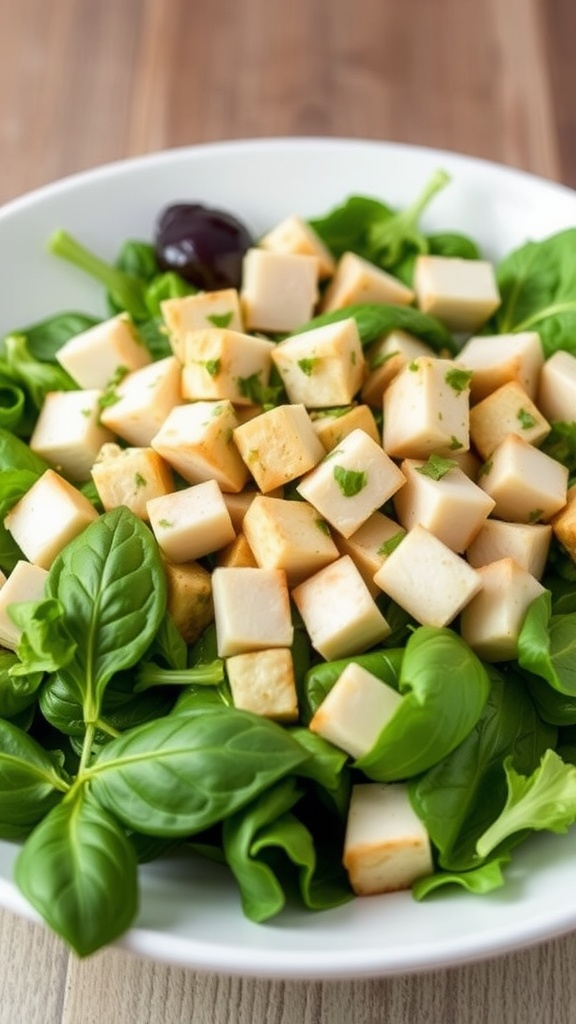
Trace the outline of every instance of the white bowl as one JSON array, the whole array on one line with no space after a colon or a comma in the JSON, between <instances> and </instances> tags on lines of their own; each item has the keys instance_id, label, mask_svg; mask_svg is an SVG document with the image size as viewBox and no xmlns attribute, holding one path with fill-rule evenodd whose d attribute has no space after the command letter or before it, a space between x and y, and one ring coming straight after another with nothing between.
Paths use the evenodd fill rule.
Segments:
<instances>
[{"instance_id":1,"label":"white bowl","mask_svg":"<svg viewBox=\"0 0 576 1024\"><path fill-rule=\"evenodd\" d=\"M373 195L397 207L414 198L434 170L442 167L452 175L452 184L435 199L424 221L428 228L461 230L475 236L488 257L496 257L528 238L540 238L576 222L576 193L523 173L449 153L387 143L321 139L279 139L200 146L122 162L63 180L6 205L0 212L3 300L0 306L0 334L65 308L104 313L102 289L46 252L45 242L54 230L62 226L104 257L112 258L127 237L149 238L159 209L175 199L199 200L231 211L244 220L257 236L287 214L319 215L352 193ZM482 897L447 890L419 905L406 893L356 900L340 909L316 914L289 910L267 925L254 925L243 917L235 886L224 868L191 858L159 861L142 869L142 904L136 924L122 940L122 946L148 956L201 969L262 976L328 978L389 974L452 965L508 951L576 929L576 832L564 836L538 835L518 850L507 873L506 887ZM0 842L0 905L31 917L32 913L11 882L15 845Z\"/></svg>"}]
</instances>

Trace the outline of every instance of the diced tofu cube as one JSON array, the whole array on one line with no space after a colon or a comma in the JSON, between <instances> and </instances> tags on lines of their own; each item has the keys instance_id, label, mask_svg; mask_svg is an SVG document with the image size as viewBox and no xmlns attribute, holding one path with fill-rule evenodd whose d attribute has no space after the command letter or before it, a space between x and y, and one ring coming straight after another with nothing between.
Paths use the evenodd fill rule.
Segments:
<instances>
[{"instance_id":1,"label":"diced tofu cube","mask_svg":"<svg viewBox=\"0 0 576 1024\"><path fill-rule=\"evenodd\" d=\"M223 491L240 492L249 475L233 441L233 433L238 423L233 406L228 400L217 402L197 402L173 408L152 440L151 445L188 483L198 483L215 478Z\"/></svg>"},{"instance_id":2,"label":"diced tofu cube","mask_svg":"<svg viewBox=\"0 0 576 1024\"><path fill-rule=\"evenodd\" d=\"M297 487L299 494L317 509L328 522L345 537L350 536L405 483L405 477L380 446L362 430L355 430L344 438L338 447L328 454L320 464L301 480Z\"/></svg>"},{"instance_id":3,"label":"diced tofu cube","mask_svg":"<svg viewBox=\"0 0 576 1024\"><path fill-rule=\"evenodd\" d=\"M129 371L137 369L151 362L152 356L140 338L132 322L127 314L122 313L92 327L65 342L56 353L56 357L61 366L65 369L80 388L93 389L104 389L112 382L117 381Z\"/></svg>"},{"instance_id":4,"label":"diced tofu cube","mask_svg":"<svg viewBox=\"0 0 576 1024\"><path fill-rule=\"evenodd\" d=\"M149 446L151 441L172 409L182 403L181 384L181 369L179 361L173 356L152 363L127 375L114 390L110 401L102 411L101 422L129 444L139 447Z\"/></svg>"},{"instance_id":5,"label":"diced tofu cube","mask_svg":"<svg viewBox=\"0 0 576 1024\"><path fill-rule=\"evenodd\" d=\"M218 655L224 657L270 648L290 648L293 641L293 629L286 576L283 570L239 567L217 567L212 574L212 582L217 638Z\"/></svg>"},{"instance_id":6,"label":"diced tofu cube","mask_svg":"<svg viewBox=\"0 0 576 1024\"><path fill-rule=\"evenodd\" d=\"M285 570L289 587L293 587L339 557L339 553L325 521L319 515L316 509L306 502L281 499L261 495L254 498L244 518L243 528L258 565L263 568L279 568Z\"/></svg>"},{"instance_id":7,"label":"diced tofu cube","mask_svg":"<svg viewBox=\"0 0 576 1024\"><path fill-rule=\"evenodd\" d=\"M354 430L361 429L377 443L380 443L380 433L373 413L368 405L354 405L347 408L312 412L311 417L314 428L326 452L332 451L349 434Z\"/></svg>"},{"instance_id":8,"label":"diced tofu cube","mask_svg":"<svg viewBox=\"0 0 576 1024\"><path fill-rule=\"evenodd\" d=\"M246 252L243 262L243 281L241 293L241 304L247 329L266 332L291 332L311 319L318 296L318 279L319 265L317 257L252 248Z\"/></svg>"},{"instance_id":9,"label":"diced tofu cube","mask_svg":"<svg viewBox=\"0 0 576 1024\"><path fill-rule=\"evenodd\" d=\"M272 365L271 356L275 346L273 342L228 329L214 327L187 333L183 343L182 392L183 397L192 400L227 399L238 405L249 405L255 402L254 395L258 389L267 386Z\"/></svg>"},{"instance_id":10,"label":"diced tofu cube","mask_svg":"<svg viewBox=\"0 0 576 1024\"><path fill-rule=\"evenodd\" d=\"M98 517L97 511L84 495L53 470L49 469L40 477L10 511L3 521L5 526L29 561L43 568L48 569L60 551Z\"/></svg>"},{"instance_id":11,"label":"diced tofu cube","mask_svg":"<svg viewBox=\"0 0 576 1024\"><path fill-rule=\"evenodd\" d=\"M371 751L383 729L393 716L403 698L397 691L355 662L349 662L313 716L309 724L310 730L322 736L330 742L344 750L353 758L359 758Z\"/></svg>"},{"instance_id":12,"label":"diced tofu cube","mask_svg":"<svg viewBox=\"0 0 576 1024\"><path fill-rule=\"evenodd\" d=\"M419 339L398 328L371 345L366 352L366 359L368 374L362 388L361 394L363 401L377 408L381 407L384 392L390 383L405 366L408 362L423 356L434 357L434 350Z\"/></svg>"},{"instance_id":13,"label":"diced tofu cube","mask_svg":"<svg viewBox=\"0 0 576 1024\"><path fill-rule=\"evenodd\" d=\"M292 657L290 650L285 648L275 648L234 655L226 660L226 670L235 707L275 720L288 723L296 721L298 716L298 706Z\"/></svg>"},{"instance_id":14,"label":"diced tofu cube","mask_svg":"<svg viewBox=\"0 0 576 1024\"><path fill-rule=\"evenodd\" d=\"M559 512L554 515L551 521L551 525L555 536L560 543L570 555L572 559L576 562L576 486L571 486L567 494L567 503Z\"/></svg>"},{"instance_id":15,"label":"diced tofu cube","mask_svg":"<svg viewBox=\"0 0 576 1024\"><path fill-rule=\"evenodd\" d=\"M8 611L9 605L21 602L36 601L43 599L48 570L23 560L19 560L9 576L2 583L0 590L0 647L16 651L21 635L21 631L12 620Z\"/></svg>"},{"instance_id":16,"label":"diced tofu cube","mask_svg":"<svg viewBox=\"0 0 576 1024\"><path fill-rule=\"evenodd\" d=\"M469 448L469 380L467 374L454 361L436 358L421 357L410 362L395 378L384 393L384 405L383 449L393 458L426 458L433 452L445 455Z\"/></svg>"},{"instance_id":17,"label":"diced tofu cube","mask_svg":"<svg viewBox=\"0 0 576 1024\"><path fill-rule=\"evenodd\" d=\"M177 564L165 561L165 567L168 589L167 610L186 643L191 646L214 619L214 612L212 599L211 574L202 566L195 561Z\"/></svg>"},{"instance_id":18,"label":"diced tofu cube","mask_svg":"<svg viewBox=\"0 0 576 1024\"><path fill-rule=\"evenodd\" d=\"M514 434L509 434L498 446L485 464L478 479L478 484L495 500L494 514L497 518L523 523L546 522L565 505L567 498L568 471L565 466Z\"/></svg>"},{"instance_id":19,"label":"diced tofu cube","mask_svg":"<svg viewBox=\"0 0 576 1024\"><path fill-rule=\"evenodd\" d=\"M151 526L157 541L166 558L175 563L192 561L219 549L234 539L234 530L217 480L209 480L184 489L152 499L146 504Z\"/></svg>"},{"instance_id":20,"label":"diced tofu cube","mask_svg":"<svg viewBox=\"0 0 576 1024\"><path fill-rule=\"evenodd\" d=\"M303 404L309 408L318 408L348 405L360 388L363 380L365 363L356 321L351 318L335 323L326 325L288 338L276 345L272 353L272 359L281 377L290 401Z\"/></svg>"},{"instance_id":21,"label":"diced tofu cube","mask_svg":"<svg viewBox=\"0 0 576 1024\"><path fill-rule=\"evenodd\" d=\"M400 524L408 530L418 523L422 525L455 552L463 552L468 546L494 508L495 502L482 489L469 479L461 469L455 466L436 479L428 473L428 464L419 460L404 460L400 467L406 478L406 483L394 497L395 510Z\"/></svg>"},{"instance_id":22,"label":"diced tofu cube","mask_svg":"<svg viewBox=\"0 0 576 1024\"><path fill-rule=\"evenodd\" d=\"M410 530L384 562L374 577L374 582L398 604L423 625L442 627L450 623L480 589L481 581L477 571L421 525L416 525Z\"/></svg>"},{"instance_id":23,"label":"diced tofu cube","mask_svg":"<svg viewBox=\"0 0 576 1024\"><path fill-rule=\"evenodd\" d=\"M363 578L372 596L376 597L380 593L380 589L374 582L374 576L384 561L399 542L406 532L398 523L381 512L376 510L361 527L347 538L337 533L334 539L341 554L350 556Z\"/></svg>"},{"instance_id":24,"label":"diced tofu cube","mask_svg":"<svg viewBox=\"0 0 576 1024\"><path fill-rule=\"evenodd\" d=\"M538 391L537 404L543 415L550 421L559 421L568 422L576 420L576 357L567 351L558 350L545 361L540 374Z\"/></svg>"},{"instance_id":25,"label":"diced tofu cube","mask_svg":"<svg viewBox=\"0 0 576 1024\"><path fill-rule=\"evenodd\" d=\"M492 265L487 261L428 255L419 255L416 259L414 274L414 286L417 304L422 311L438 318L452 330L464 332L476 331L484 324L500 305L500 297Z\"/></svg>"},{"instance_id":26,"label":"diced tofu cube","mask_svg":"<svg viewBox=\"0 0 576 1024\"><path fill-rule=\"evenodd\" d=\"M317 437L304 405L282 405L267 411L239 426L233 432L234 440L242 458L263 493L267 493L299 477L321 461L325 454L324 448Z\"/></svg>"},{"instance_id":27,"label":"diced tofu cube","mask_svg":"<svg viewBox=\"0 0 576 1024\"><path fill-rule=\"evenodd\" d=\"M240 532L231 543L219 550L216 557L216 564L221 566L236 567L258 567L258 564L251 548L244 534Z\"/></svg>"},{"instance_id":28,"label":"diced tofu cube","mask_svg":"<svg viewBox=\"0 0 576 1024\"><path fill-rule=\"evenodd\" d=\"M74 481L85 481L89 479L92 465L102 445L113 440L113 433L99 423L101 390L96 389L52 392L47 394L30 440L30 448L45 459L52 467Z\"/></svg>"},{"instance_id":29,"label":"diced tofu cube","mask_svg":"<svg viewBox=\"0 0 576 1024\"><path fill-rule=\"evenodd\" d=\"M509 433L515 433L531 444L537 445L550 433L550 425L524 390L515 380L503 385L475 405L470 411L470 434L471 440L482 459L487 460L497 446Z\"/></svg>"},{"instance_id":30,"label":"diced tofu cube","mask_svg":"<svg viewBox=\"0 0 576 1024\"><path fill-rule=\"evenodd\" d=\"M224 500L230 515L235 530L238 534L243 528L243 522L245 514L259 491L251 487L245 487L242 491L234 493L228 492L223 493Z\"/></svg>"},{"instance_id":31,"label":"diced tofu cube","mask_svg":"<svg viewBox=\"0 0 576 1024\"><path fill-rule=\"evenodd\" d=\"M537 579L541 579L545 568L552 536L552 526L548 524L534 524L510 523L495 519L488 519L484 524L467 549L466 556L469 563L476 568L504 558L511 558L521 567Z\"/></svg>"},{"instance_id":32,"label":"diced tofu cube","mask_svg":"<svg viewBox=\"0 0 576 1024\"><path fill-rule=\"evenodd\" d=\"M414 298L414 292L395 277L363 258L352 252L345 252L338 261L334 275L323 297L321 307L323 311L331 311L360 303L392 303L398 305L410 305Z\"/></svg>"},{"instance_id":33,"label":"diced tofu cube","mask_svg":"<svg viewBox=\"0 0 576 1024\"><path fill-rule=\"evenodd\" d=\"M127 506L135 515L144 520L148 520L147 502L154 498L168 494L175 489L172 471L169 465L152 448L121 448L117 445L109 443L103 446L92 468L92 477L104 509L108 510L123 505Z\"/></svg>"},{"instance_id":34,"label":"diced tofu cube","mask_svg":"<svg viewBox=\"0 0 576 1024\"><path fill-rule=\"evenodd\" d=\"M344 863L353 891L360 896L408 889L419 878L431 874L434 870L430 843L426 830L411 806L407 785L403 783L387 784L366 783L355 785L352 790L344 849Z\"/></svg>"},{"instance_id":35,"label":"diced tofu cube","mask_svg":"<svg viewBox=\"0 0 576 1024\"><path fill-rule=\"evenodd\" d=\"M327 661L359 653L385 639L390 633L390 627L376 605L358 570L349 556L343 556L307 579L292 591L292 597L301 615L313 646Z\"/></svg>"},{"instance_id":36,"label":"diced tofu cube","mask_svg":"<svg viewBox=\"0 0 576 1024\"><path fill-rule=\"evenodd\" d=\"M162 316L167 329L171 347L176 357L182 362L186 335L190 332L212 327L228 329L240 332L244 331L239 295L236 289L231 288L213 291L203 292L181 297L166 299L161 304Z\"/></svg>"},{"instance_id":37,"label":"diced tofu cube","mask_svg":"<svg viewBox=\"0 0 576 1024\"><path fill-rule=\"evenodd\" d=\"M473 371L470 387L471 402L480 401L493 391L510 381L517 381L533 400L536 396L539 379L544 360L540 338L537 332L520 332L516 334L508 334L473 337L466 342L458 354L458 362L468 369Z\"/></svg>"},{"instance_id":38,"label":"diced tofu cube","mask_svg":"<svg viewBox=\"0 0 576 1024\"><path fill-rule=\"evenodd\" d=\"M318 260L318 270L320 278L330 277L335 271L335 261L331 254L316 231L306 222L296 215L291 215L278 224L264 235L259 242L260 247L277 252L313 256Z\"/></svg>"},{"instance_id":39,"label":"diced tofu cube","mask_svg":"<svg viewBox=\"0 0 576 1024\"><path fill-rule=\"evenodd\" d=\"M460 619L460 631L463 638L480 658L489 662L507 661L517 658L519 633L530 604L544 591L544 587L531 575L511 558L505 558L477 569L482 582L482 588L463 610Z\"/></svg>"}]
</instances>

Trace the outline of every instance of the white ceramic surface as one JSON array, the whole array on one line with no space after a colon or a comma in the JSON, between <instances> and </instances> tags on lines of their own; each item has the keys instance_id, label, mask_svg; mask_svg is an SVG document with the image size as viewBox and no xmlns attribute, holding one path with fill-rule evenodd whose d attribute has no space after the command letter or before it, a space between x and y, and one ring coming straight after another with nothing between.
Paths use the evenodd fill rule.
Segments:
<instances>
[{"instance_id":1,"label":"white ceramic surface","mask_svg":"<svg viewBox=\"0 0 576 1024\"><path fill-rule=\"evenodd\" d=\"M112 258L126 237L149 239L159 208L177 199L202 201L235 212L258 234L289 213L316 216L353 193L375 196L400 206L414 197L435 169L442 167L452 175L452 184L435 199L424 222L428 228L461 230L473 235L492 258L529 238L540 238L576 222L576 193L513 170L453 154L387 143L321 139L276 139L200 146L127 161L64 180L10 203L0 211L0 335L63 308L103 313L102 291L74 269L46 254L45 242L54 229L63 226L103 256ZM564 837L539 835L519 849L507 873L507 887L483 897L447 890L419 905L407 893L357 900L335 911L313 914L289 910L267 925L256 926L243 918L234 884L222 867L198 860L175 858L142 868L142 903L137 923L121 944L144 955L206 970L279 977L340 978L424 970L490 956L576 929L576 829ZM0 842L0 905L31 916L31 911L10 881L16 846Z\"/></svg>"}]
</instances>

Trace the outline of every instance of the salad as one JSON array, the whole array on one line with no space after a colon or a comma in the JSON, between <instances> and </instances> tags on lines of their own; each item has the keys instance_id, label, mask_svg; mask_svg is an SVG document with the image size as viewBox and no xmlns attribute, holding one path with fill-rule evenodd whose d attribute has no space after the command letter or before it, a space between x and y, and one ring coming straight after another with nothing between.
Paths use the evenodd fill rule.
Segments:
<instances>
[{"instance_id":1,"label":"salad","mask_svg":"<svg viewBox=\"0 0 576 1024\"><path fill-rule=\"evenodd\" d=\"M439 289L420 278L438 260L456 261L460 274L486 264L472 239L453 233L422 235L419 215L447 178L439 173L410 209L396 212L378 200L358 195L314 221L281 225L259 244L233 216L184 203L164 211L154 243L127 241L112 268L61 230L50 241L52 251L99 278L108 292L109 320L67 311L34 325L18 325L3 341L0 365L0 565L5 581L0 591L0 837L21 842L15 881L37 911L80 955L90 954L128 929L138 909L138 863L187 849L226 863L237 881L246 915L266 922L294 897L314 911L336 905L358 893L410 885L417 899L449 883L481 894L501 885L514 847L535 830L565 831L576 819L574 636L576 606L569 480L574 471L576 435L573 417L549 412L571 373L560 366L541 405L541 374L512 379L470 399L484 367L465 363L473 341L536 336L547 368L573 357L576 287L571 269L576 230L518 248L477 286L465 317L438 304ZM440 368L443 387L431 419L451 426L414 437L414 417L406 417L401 437L381 446L382 431L404 417L385 413L395 394L400 411ZM302 312L264 301L261 279L272 272L268 254L292 257L280 264L284 281L293 266ZM444 532L449 517L442 493L466 504L471 486L482 507L464 539ZM523 506L503 513L511 488L500 489L499 462L510 465L510 435L521 449L513 497L529 482ZM488 575L480 542L511 517L516 554L492 554ZM179 394L148 433L162 400L144 408L134 400L134 377L164 396L173 394L175 365ZM177 441L182 406L204 429L191 466ZM521 611L511 629L496 631L488 613L511 587ZM389 818L379 801L393 796L401 833L373 835L373 821ZM209 326L181 327L192 298L223 300L202 313ZM394 871L359 856L368 834L373 851L393 845ZM108 367L96 342L113 331L125 358ZM91 427L80 446L53 435L82 421ZM403 581L417 576L426 583L418 598ZM405 851L416 835L420 855L414 865ZM438 573L442 559L466 578ZM489 397L503 388L506 402L491 408ZM358 833L351 836L349 809L354 800ZM373 300L371 289L387 286L389 299ZM365 712L358 713L351 696L359 687ZM293 531L281 552L274 539L287 530ZM315 539L300 549L291 541L304 535ZM70 512L70 535L63 533L64 509ZM314 250L294 252L295 237ZM446 592L457 596L439 613Z\"/></svg>"}]
</instances>

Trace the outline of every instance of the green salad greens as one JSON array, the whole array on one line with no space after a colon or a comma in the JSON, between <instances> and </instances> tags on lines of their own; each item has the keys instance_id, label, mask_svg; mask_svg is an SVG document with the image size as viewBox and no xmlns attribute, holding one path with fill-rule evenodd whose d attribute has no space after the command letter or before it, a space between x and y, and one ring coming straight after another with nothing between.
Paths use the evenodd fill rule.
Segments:
<instances>
[{"instance_id":1,"label":"green salad greens","mask_svg":"<svg viewBox=\"0 0 576 1024\"><path fill-rule=\"evenodd\" d=\"M428 831L434 850L435 872L413 886L417 900L448 883L482 894L501 885L514 848L537 830L563 832L576 821L576 566L557 542L553 544L544 581L546 592L528 609L514 661L485 665L453 628L420 626L383 594L377 600L392 629L386 642L352 659L400 693L400 706L369 753L356 760L306 727L350 659L326 662L314 651L295 610L293 650L300 720L288 726L234 707L223 658L218 658L214 625L188 647L168 613L166 572L152 530L124 506L102 513L94 486L88 480L81 488L102 514L54 558L42 600L15 603L9 611L22 636L16 651L0 650L0 838L20 843L14 875L20 890L44 919L79 955L87 955L119 937L134 921L138 908L138 864L157 856L208 856L226 865L236 879L246 915L264 923L294 899L313 911L332 907L353 898L341 857L351 785L357 780L408 781L412 805ZM27 444L47 393L77 386L55 359L60 346L98 321L80 312L66 311L36 324L17 326L0 344L0 567L7 576L23 556L3 521L49 466ZM540 242L528 242L502 260L496 273L503 301L485 333L539 331L546 356L561 348L576 354L576 227ZM335 257L352 250L410 285L418 253L475 258L481 254L473 240L454 232L426 234L420 226L424 208L448 178L440 171L410 207L400 212L371 197L355 196L311 224ZM152 244L128 240L112 267L61 230L50 239L51 251L97 278L107 291L110 314L127 311L155 360L171 353L161 314L161 301L195 291L178 273L160 268ZM356 320L363 346L400 327L444 354L457 353L457 343L442 322L412 307L368 303L316 316L302 331L351 316ZM576 422L555 423L542 448L576 472ZM287 401L279 380L272 380L264 396L254 383L254 400L273 404Z\"/></svg>"}]
</instances>

